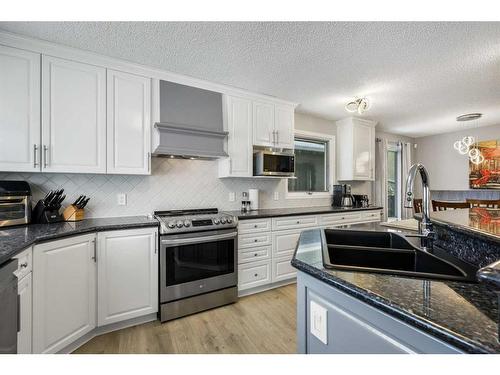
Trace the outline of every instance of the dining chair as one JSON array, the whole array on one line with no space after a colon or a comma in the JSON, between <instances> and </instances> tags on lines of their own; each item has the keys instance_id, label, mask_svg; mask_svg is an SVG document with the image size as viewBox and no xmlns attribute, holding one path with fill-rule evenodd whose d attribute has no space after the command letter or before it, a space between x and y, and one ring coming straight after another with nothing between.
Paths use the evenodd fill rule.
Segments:
<instances>
[{"instance_id":1,"label":"dining chair","mask_svg":"<svg viewBox=\"0 0 500 375\"><path fill-rule=\"evenodd\" d=\"M469 203L471 207L495 208L500 208L500 199L498 200L491 200L471 199L466 199L466 202Z\"/></svg>"},{"instance_id":2,"label":"dining chair","mask_svg":"<svg viewBox=\"0 0 500 375\"><path fill-rule=\"evenodd\" d=\"M433 211L444 211L448 209L456 209L469 208L471 207L469 203L465 202L458 202L440 201L432 200L432 203Z\"/></svg>"}]
</instances>

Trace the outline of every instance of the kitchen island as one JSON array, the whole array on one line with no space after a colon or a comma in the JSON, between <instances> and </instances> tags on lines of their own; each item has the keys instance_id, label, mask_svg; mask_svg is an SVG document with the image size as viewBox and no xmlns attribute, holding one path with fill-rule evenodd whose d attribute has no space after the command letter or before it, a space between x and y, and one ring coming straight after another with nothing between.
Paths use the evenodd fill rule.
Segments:
<instances>
[{"instance_id":1,"label":"kitchen island","mask_svg":"<svg viewBox=\"0 0 500 375\"><path fill-rule=\"evenodd\" d=\"M297 302L298 306L298 352L306 353L500 353L498 308L498 295L483 284L476 283L407 277L379 273L344 271L325 268L323 262L323 247L322 230L303 231L291 264L298 270ZM376 223L352 225L350 229L369 231L395 231ZM418 247L418 239L412 239L413 243Z\"/></svg>"}]
</instances>

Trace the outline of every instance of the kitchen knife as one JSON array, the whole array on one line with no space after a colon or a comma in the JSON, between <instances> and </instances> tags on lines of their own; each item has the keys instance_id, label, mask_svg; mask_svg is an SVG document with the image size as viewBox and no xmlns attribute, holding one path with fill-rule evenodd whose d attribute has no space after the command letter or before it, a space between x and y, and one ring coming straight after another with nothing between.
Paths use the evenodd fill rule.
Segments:
<instances>
[{"instance_id":1,"label":"kitchen knife","mask_svg":"<svg viewBox=\"0 0 500 375\"><path fill-rule=\"evenodd\" d=\"M90 197L86 198L88 199L85 199L83 203L82 202L79 208L82 209L86 206L90 199Z\"/></svg>"},{"instance_id":2,"label":"kitchen knife","mask_svg":"<svg viewBox=\"0 0 500 375\"><path fill-rule=\"evenodd\" d=\"M66 195L61 195L63 196L60 196L56 204L56 207L54 208L59 209L61 207L61 203L63 202L66 197Z\"/></svg>"},{"instance_id":3,"label":"kitchen knife","mask_svg":"<svg viewBox=\"0 0 500 375\"><path fill-rule=\"evenodd\" d=\"M80 196L75 202L74 204L78 209L81 204L82 204L86 197L85 195L80 195Z\"/></svg>"},{"instance_id":4,"label":"kitchen knife","mask_svg":"<svg viewBox=\"0 0 500 375\"><path fill-rule=\"evenodd\" d=\"M82 195L80 195L74 202L72 205L77 206L79 202L82 198Z\"/></svg>"}]
</instances>

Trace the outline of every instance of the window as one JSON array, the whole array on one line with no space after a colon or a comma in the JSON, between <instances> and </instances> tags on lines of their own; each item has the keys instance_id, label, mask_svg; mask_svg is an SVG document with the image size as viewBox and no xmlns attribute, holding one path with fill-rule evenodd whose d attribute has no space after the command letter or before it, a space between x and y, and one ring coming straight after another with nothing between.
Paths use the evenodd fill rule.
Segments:
<instances>
[{"instance_id":1,"label":"window","mask_svg":"<svg viewBox=\"0 0 500 375\"><path fill-rule=\"evenodd\" d=\"M326 197L330 194L329 190L333 180L333 148L334 138L330 136L316 133L297 131L294 142L295 156L295 178L288 180L288 192L287 197L291 198L318 197Z\"/></svg>"},{"instance_id":2,"label":"window","mask_svg":"<svg viewBox=\"0 0 500 375\"><path fill-rule=\"evenodd\" d=\"M389 144L387 154L387 184L388 206L388 212L387 214L389 219L399 219L401 216L400 210L401 202L401 152L398 144Z\"/></svg>"}]
</instances>

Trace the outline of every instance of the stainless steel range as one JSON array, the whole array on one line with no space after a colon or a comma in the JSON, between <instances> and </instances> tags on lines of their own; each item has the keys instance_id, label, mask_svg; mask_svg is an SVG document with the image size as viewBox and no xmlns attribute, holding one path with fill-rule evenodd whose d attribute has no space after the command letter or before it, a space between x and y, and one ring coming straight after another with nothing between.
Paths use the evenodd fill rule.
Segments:
<instances>
[{"instance_id":1,"label":"stainless steel range","mask_svg":"<svg viewBox=\"0 0 500 375\"><path fill-rule=\"evenodd\" d=\"M162 322L226 304L235 302L237 298L237 255L238 251L237 228L237 217L221 212L216 209L197 209L192 210L154 211L155 216L160 222L160 318Z\"/></svg>"}]
</instances>

